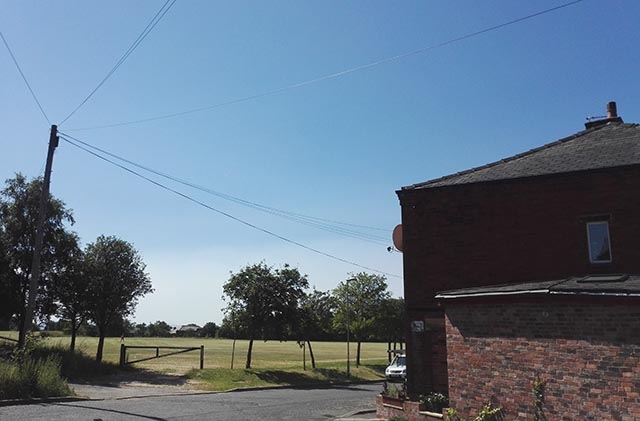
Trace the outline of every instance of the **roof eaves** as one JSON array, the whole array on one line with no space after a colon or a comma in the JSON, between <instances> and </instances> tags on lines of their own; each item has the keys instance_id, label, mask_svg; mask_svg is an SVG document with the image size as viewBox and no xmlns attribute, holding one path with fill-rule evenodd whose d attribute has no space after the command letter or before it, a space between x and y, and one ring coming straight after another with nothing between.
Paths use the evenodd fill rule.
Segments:
<instances>
[{"instance_id":1,"label":"roof eaves","mask_svg":"<svg viewBox=\"0 0 640 421\"><path fill-rule=\"evenodd\" d=\"M610 292L604 291L600 292L578 291L549 291L549 294L554 295L569 295L592 296L615 297L640 297L640 293L636 292Z\"/></svg>"},{"instance_id":2,"label":"roof eaves","mask_svg":"<svg viewBox=\"0 0 640 421\"><path fill-rule=\"evenodd\" d=\"M515 291L496 291L480 293L456 294L438 294L434 297L437 299L445 299L468 298L482 297L501 296L508 296L530 294L549 294L550 291L547 287L542 289L538 289Z\"/></svg>"},{"instance_id":3,"label":"roof eaves","mask_svg":"<svg viewBox=\"0 0 640 421\"><path fill-rule=\"evenodd\" d=\"M603 125L581 131L555 141L503 159L477 167L451 174L424 182L402 187L401 191L421 189L422 188L428 188L430 185L439 183L457 177L470 174L482 170L493 167L500 164L513 161L533 154L541 151L570 141L599 130L607 125ZM481 181L477 183L488 182L486 181Z\"/></svg>"}]
</instances>

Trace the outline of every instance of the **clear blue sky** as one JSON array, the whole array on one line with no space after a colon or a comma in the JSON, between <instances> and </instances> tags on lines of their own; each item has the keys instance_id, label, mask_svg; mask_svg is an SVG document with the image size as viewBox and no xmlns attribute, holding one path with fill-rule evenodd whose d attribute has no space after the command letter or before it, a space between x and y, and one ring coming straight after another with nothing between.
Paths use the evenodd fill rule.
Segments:
<instances>
[{"instance_id":1,"label":"clear blue sky","mask_svg":"<svg viewBox=\"0 0 640 421\"><path fill-rule=\"evenodd\" d=\"M640 122L640 60L638 54L640 2L632 0L586 0L554 12L449 45L301 87L176 118L104 129L73 130L140 119L223 103L271 91L430 46L563 4L565 1L312 1L178 1L122 66L83 107L60 127L61 131L136 162L220 192L284 210L391 230L401 219L395 189L491 162L580 131L587 116L604 115L606 101L617 100L619 113L626 122ZM318 289L329 290L360 268L331 259L267 235L162 190L61 141L55 157L51 191L73 209L77 222L73 227L85 245L101 234L115 235L132 242L145 258L156 292L140 301L135 319L142 322L162 320L175 323L222 321L222 286L231 272L261 260L274 265L288 263L298 267ZM160 0L92 2L18 2L1 0L0 28L51 122L59 123L93 90L165 2ZM0 45L0 178L4 180L21 171L30 177L42 175L50 127L34 102L4 45ZM213 207L302 244L358 264L402 276L402 255L386 252L386 245L368 243L299 224L157 179ZM387 277L393 295L402 297L402 279ZM369 231L390 239L391 232Z\"/></svg>"}]
</instances>

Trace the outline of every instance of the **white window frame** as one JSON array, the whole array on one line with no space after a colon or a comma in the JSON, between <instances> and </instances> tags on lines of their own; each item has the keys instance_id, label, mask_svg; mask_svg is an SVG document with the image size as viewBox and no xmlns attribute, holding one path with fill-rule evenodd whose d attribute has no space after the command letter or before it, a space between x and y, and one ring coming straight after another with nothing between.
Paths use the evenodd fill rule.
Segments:
<instances>
[{"instance_id":1,"label":"white window frame","mask_svg":"<svg viewBox=\"0 0 640 421\"><path fill-rule=\"evenodd\" d=\"M592 222L587 222L586 226L587 234L589 259L591 263L599 264L600 263L611 263L613 258L611 244L611 239L610 234L609 225L608 221L594 221ZM592 256L591 237L591 233L590 226L603 225L607 228L606 229L607 236L606 237L608 244L609 256L609 260L596 260L596 256Z\"/></svg>"}]
</instances>

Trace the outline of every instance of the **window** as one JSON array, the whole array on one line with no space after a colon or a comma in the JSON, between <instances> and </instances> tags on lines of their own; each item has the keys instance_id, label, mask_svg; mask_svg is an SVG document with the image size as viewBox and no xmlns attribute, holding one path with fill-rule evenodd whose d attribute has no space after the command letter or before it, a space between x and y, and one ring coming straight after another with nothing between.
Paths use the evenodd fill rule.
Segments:
<instances>
[{"instance_id":1,"label":"window","mask_svg":"<svg viewBox=\"0 0 640 421\"><path fill-rule=\"evenodd\" d=\"M599 221L595 222L587 222L587 230L589 253L589 258L591 263L608 263L612 261L609 231L609 226L607 221Z\"/></svg>"}]
</instances>

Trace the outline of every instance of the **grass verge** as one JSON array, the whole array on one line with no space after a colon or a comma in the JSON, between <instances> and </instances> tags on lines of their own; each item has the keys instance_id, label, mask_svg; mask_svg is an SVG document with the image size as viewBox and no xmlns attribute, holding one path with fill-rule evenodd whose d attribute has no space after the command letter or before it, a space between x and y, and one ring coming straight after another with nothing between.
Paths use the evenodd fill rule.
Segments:
<instances>
[{"instance_id":1,"label":"grass verge","mask_svg":"<svg viewBox=\"0 0 640 421\"><path fill-rule=\"evenodd\" d=\"M66 396L73 395L65 379L61 376L60 365L60 359L54 356L48 356L43 358L26 358L22 360L0 360L0 399L12 399L39 398L55 396Z\"/></svg>"},{"instance_id":2,"label":"grass verge","mask_svg":"<svg viewBox=\"0 0 640 421\"><path fill-rule=\"evenodd\" d=\"M328 386L338 383L382 380L384 378L383 371L385 367L381 365L359 366L351 370L351 376L347 377L343 367L337 367L327 366L314 369L304 370L297 368L269 369L236 369L218 368L199 370L190 370L185 376L200 383L198 387L204 390L221 391L242 388L278 386Z\"/></svg>"},{"instance_id":3,"label":"grass verge","mask_svg":"<svg viewBox=\"0 0 640 421\"><path fill-rule=\"evenodd\" d=\"M0 400L15 399L24 399L69 396L73 396L73 391L68 387L67 378L71 378L75 380L93 378L99 376L113 374L118 371L117 365L110 363L96 363L94 359L81 352L73 352L61 345L47 345L38 340L31 339L23 350L12 344L1 344L0 349Z\"/></svg>"}]
</instances>

